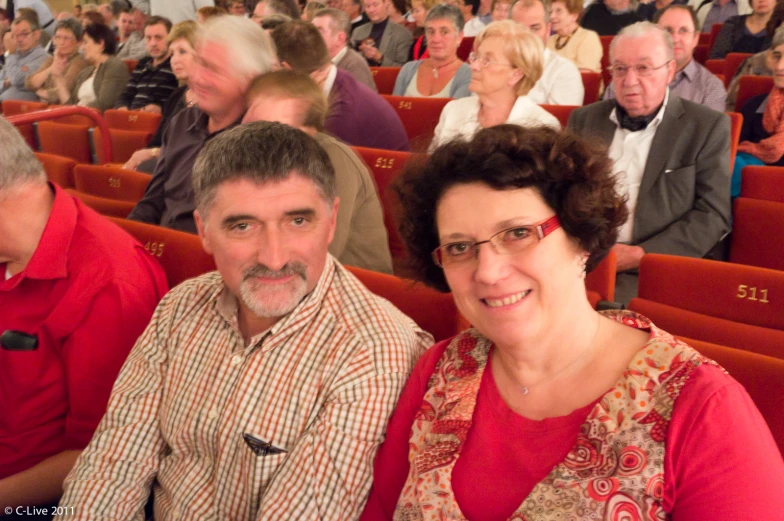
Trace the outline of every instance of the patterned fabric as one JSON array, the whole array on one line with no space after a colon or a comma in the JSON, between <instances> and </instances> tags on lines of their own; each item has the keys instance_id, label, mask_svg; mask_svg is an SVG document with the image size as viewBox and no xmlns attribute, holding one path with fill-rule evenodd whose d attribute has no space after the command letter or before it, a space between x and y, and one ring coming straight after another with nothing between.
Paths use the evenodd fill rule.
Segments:
<instances>
[{"instance_id":1,"label":"patterned fabric","mask_svg":"<svg viewBox=\"0 0 784 521\"><path fill-rule=\"evenodd\" d=\"M739 144L738 151L748 153L769 164L778 162L784 155L784 89L774 87L771 91L768 97L762 120L764 128L771 136L757 143L746 141Z\"/></svg>"},{"instance_id":2,"label":"patterned fabric","mask_svg":"<svg viewBox=\"0 0 784 521\"><path fill-rule=\"evenodd\" d=\"M116 103L115 107L126 107L130 110L141 110L146 106L152 104L162 107L178 86L178 81L171 70L171 56L157 66L153 66L153 58L148 56L140 60L131 74L128 84Z\"/></svg>"},{"instance_id":3,"label":"patterned fabric","mask_svg":"<svg viewBox=\"0 0 784 521\"><path fill-rule=\"evenodd\" d=\"M350 520L358 517L371 486L373 460L389 417L414 363L433 338L387 302L371 293L330 256L316 287L290 314L245 345L237 323L237 300L226 290L219 273L210 273L178 286L162 300L151 323L134 348L115 385L106 416L68 478L62 504L75 509L69 520L115 519L143 521L145 505L152 487L156 520Z\"/></svg>"},{"instance_id":4,"label":"patterned fabric","mask_svg":"<svg viewBox=\"0 0 784 521\"><path fill-rule=\"evenodd\" d=\"M667 429L675 401L694 370L704 363L714 364L688 346L652 325L646 318L631 312L612 312L605 315L629 326L652 331L651 338L632 360L628 368L613 388L603 396L586 418L575 445L566 457L532 491L509 519L521 521L578 521L590 519L662 521L668 517L662 509L664 454ZM457 336L447 348L432 377L421 408L415 419L410 440L410 471L396 508L394 519L408 521L465 520L451 488L451 474L470 430L479 387L491 348L491 342L472 329Z\"/></svg>"}]
</instances>

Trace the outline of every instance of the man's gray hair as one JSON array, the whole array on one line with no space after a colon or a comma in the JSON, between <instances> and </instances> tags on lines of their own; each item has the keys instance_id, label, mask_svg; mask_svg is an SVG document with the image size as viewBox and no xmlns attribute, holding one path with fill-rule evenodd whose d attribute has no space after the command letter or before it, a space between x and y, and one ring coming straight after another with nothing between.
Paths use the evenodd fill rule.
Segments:
<instances>
[{"instance_id":1,"label":"man's gray hair","mask_svg":"<svg viewBox=\"0 0 784 521\"><path fill-rule=\"evenodd\" d=\"M0 116L0 156L0 192L14 185L32 181L47 181L45 170L19 132L8 120Z\"/></svg>"},{"instance_id":2,"label":"man's gray hair","mask_svg":"<svg viewBox=\"0 0 784 521\"><path fill-rule=\"evenodd\" d=\"M330 205L334 201L336 190L335 171L327 154L315 140L300 130L277 122L258 121L235 127L216 136L199 153L192 172L192 180L197 208L203 213L207 212L214 201L216 188L222 183L233 180L246 179L259 184L283 181L294 172L314 182Z\"/></svg>"},{"instance_id":3,"label":"man's gray hair","mask_svg":"<svg viewBox=\"0 0 784 521\"><path fill-rule=\"evenodd\" d=\"M334 34L341 32L346 34L347 41L349 40L351 33L351 21L347 13L341 9L329 8L318 10L313 18L324 17L328 17L330 20L330 26Z\"/></svg>"},{"instance_id":4,"label":"man's gray hair","mask_svg":"<svg viewBox=\"0 0 784 521\"><path fill-rule=\"evenodd\" d=\"M512 13L513 9L518 3L522 5L527 8L530 8L533 4L537 3L541 3L544 9L544 13L545 23L550 24L551 2L550 0L514 0L510 6L508 17L510 19L512 19Z\"/></svg>"},{"instance_id":5,"label":"man's gray hair","mask_svg":"<svg viewBox=\"0 0 784 521\"><path fill-rule=\"evenodd\" d=\"M425 21L425 27L431 20L448 20L452 22L458 33L462 33L465 23L465 22L462 12L456 6L449 4L437 4L428 11Z\"/></svg>"},{"instance_id":6,"label":"man's gray hair","mask_svg":"<svg viewBox=\"0 0 784 521\"><path fill-rule=\"evenodd\" d=\"M674 60L674 45L671 35L651 22L644 21L635 23L622 29L612 41L610 45L610 60L614 55L614 50L623 37L630 38L642 38L653 34L659 37L665 49L667 60Z\"/></svg>"},{"instance_id":7,"label":"man's gray hair","mask_svg":"<svg viewBox=\"0 0 784 521\"><path fill-rule=\"evenodd\" d=\"M770 48L770 51L774 50L777 47L784 44L784 26L781 26L775 31Z\"/></svg>"},{"instance_id":8,"label":"man's gray hair","mask_svg":"<svg viewBox=\"0 0 784 521\"><path fill-rule=\"evenodd\" d=\"M247 18L234 16L217 16L209 19L205 25L201 35L200 42L213 42L223 46L227 49L234 69L240 76L251 78L272 70L277 61L274 45L268 34L257 24Z\"/></svg>"},{"instance_id":9,"label":"man's gray hair","mask_svg":"<svg viewBox=\"0 0 784 521\"><path fill-rule=\"evenodd\" d=\"M29 24L31 31L35 31L40 30L40 26L38 20L31 17L25 17L27 16L20 15L12 21L11 26L17 25L26 22Z\"/></svg>"},{"instance_id":10,"label":"man's gray hair","mask_svg":"<svg viewBox=\"0 0 784 521\"><path fill-rule=\"evenodd\" d=\"M71 31L77 41L81 41L83 34L83 28L81 22L75 18L67 18L58 22L55 26L54 33L61 29L65 29Z\"/></svg>"}]
</instances>

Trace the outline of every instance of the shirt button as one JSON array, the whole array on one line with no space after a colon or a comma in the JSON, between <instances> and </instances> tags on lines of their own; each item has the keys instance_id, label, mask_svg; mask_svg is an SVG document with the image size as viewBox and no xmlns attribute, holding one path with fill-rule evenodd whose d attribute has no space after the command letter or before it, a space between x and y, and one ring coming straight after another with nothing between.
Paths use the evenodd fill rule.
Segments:
<instances>
[{"instance_id":1,"label":"shirt button","mask_svg":"<svg viewBox=\"0 0 784 521\"><path fill-rule=\"evenodd\" d=\"M214 419L218 417L218 412L216 408L214 408L209 411L208 416L209 419Z\"/></svg>"},{"instance_id":2,"label":"shirt button","mask_svg":"<svg viewBox=\"0 0 784 521\"><path fill-rule=\"evenodd\" d=\"M240 355L235 355L231 360L231 365L239 365L241 362L242 364L242 356Z\"/></svg>"}]
</instances>

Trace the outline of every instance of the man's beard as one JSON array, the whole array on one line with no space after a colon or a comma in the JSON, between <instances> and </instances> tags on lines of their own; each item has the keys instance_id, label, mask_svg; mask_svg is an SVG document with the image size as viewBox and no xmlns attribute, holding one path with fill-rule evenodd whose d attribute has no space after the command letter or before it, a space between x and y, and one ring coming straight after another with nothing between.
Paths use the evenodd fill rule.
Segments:
<instances>
[{"instance_id":1,"label":"man's beard","mask_svg":"<svg viewBox=\"0 0 784 521\"><path fill-rule=\"evenodd\" d=\"M240 287L240 296L246 307L259 317L264 318L275 318L283 316L291 312L307 294L306 265L300 262L289 262L279 271L271 270L264 265L258 264L243 271L243 280ZM293 279L286 283L273 285L256 282L255 277L261 277L273 279L286 277L294 275Z\"/></svg>"}]
</instances>

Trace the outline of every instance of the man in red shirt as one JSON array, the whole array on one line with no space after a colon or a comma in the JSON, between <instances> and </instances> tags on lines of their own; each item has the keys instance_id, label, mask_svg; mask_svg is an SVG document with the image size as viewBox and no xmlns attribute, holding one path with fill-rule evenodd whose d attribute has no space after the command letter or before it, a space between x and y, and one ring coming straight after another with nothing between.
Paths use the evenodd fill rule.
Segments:
<instances>
[{"instance_id":1,"label":"man in red shirt","mask_svg":"<svg viewBox=\"0 0 784 521\"><path fill-rule=\"evenodd\" d=\"M44 169L13 126L0 117L0 303L0 512L26 516L28 506L53 504L61 496L63 480L103 416L114 381L130 349L147 324L156 305L168 289L163 268L133 238L58 187L48 183Z\"/></svg>"}]
</instances>

